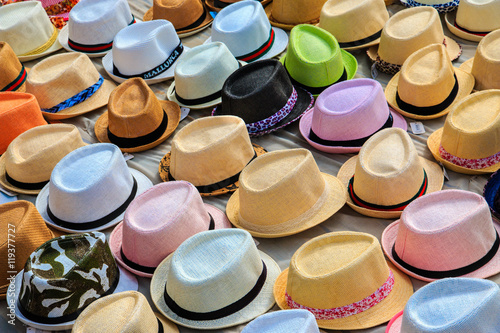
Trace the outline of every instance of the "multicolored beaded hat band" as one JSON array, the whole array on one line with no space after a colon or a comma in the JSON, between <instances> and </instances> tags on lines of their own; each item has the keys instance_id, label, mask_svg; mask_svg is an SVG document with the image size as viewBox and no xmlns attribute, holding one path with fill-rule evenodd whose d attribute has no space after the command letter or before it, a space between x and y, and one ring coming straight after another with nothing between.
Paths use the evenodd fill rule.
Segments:
<instances>
[{"instance_id":1,"label":"multicolored beaded hat band","mask_svg":"<svg viewBox=\"0 0 500 333\"><path fill-rule=\"evenodd\" d=\"M26 80L27 74L27 70L26 72L25 68L23 64L20 72L18 76L10 83L0 90L1 91L16 91L23 85Z\"/></svg>"},{"instance_id":2,"label":"multicolored beaded hat band","mask_svg":"<svg viewBox=\"0 0 500 333\"><path fill-rule=\"evenodd\" d=\"M461 158L454 155L446 151L444 147L441 144L439 148L439 153L441 157L449 162L458 166L470 169L482 169L487 168L496 164L500 163L500 152L488 157L477 159L473 159Z\"/></svg>"},{"instance_id":3,"label":"multicolored beaded hat band","mask_svg":"<svg viewBox=\"0 0 500 333\"><path fill-rule=\"evenodd\" d=\"M46 51L56 42L58 35L58 30L54 25L53 29L54 28L53 32L50 38L42 45L31 51L24 54L18 55L21 56L28 56L40 54Z\"/></svg>"},{"instance_id":4,"label":"multicolored beaded hat band","mask_svg":"<svg viewBox=\"0 0 500 333\"><path fill-rule=\"evenodd\" d=\"M291 81L294 86L298 86L306 90L312 94L314 95L318 95L322 92L327 88L334 84L339 82L346 81L348 78L346 69L344 68L342 75L335 81L325 86L320 87L316 87L308 86L297 81L291 76L286 66L286 57L283 63L286 70Z\"/></svg>"},{"instance_id":5,"label":"multicolored beaded hat band","mask_svg":"<svg viewBox=\"0 0 500 333\"><path fill-rule=\"evenodd\" d=\"M246 62L251 62L256 60L260 58L264 55L270 50L274 43L275 39L275 34L273 29L271 27L268 40L257 49L247 54L241 56L237 56L236 59L239 60Z\"/></svg>"}]
</instances>

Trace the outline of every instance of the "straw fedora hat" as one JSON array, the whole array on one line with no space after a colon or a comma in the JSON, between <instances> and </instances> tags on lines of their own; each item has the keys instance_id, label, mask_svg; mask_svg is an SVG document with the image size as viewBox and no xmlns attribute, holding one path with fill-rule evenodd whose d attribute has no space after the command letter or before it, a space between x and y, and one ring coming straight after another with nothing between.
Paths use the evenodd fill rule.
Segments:
<instances>
[{"instance_id":1,"label":"straw fedora hat","mask_svg":"<svg viewBox=\"0 0 500 333\"><path fill-rule=\"evenodd\" d=\"M397 312L401 311L413 292L413 288L410 279L385 259L378 240L371 234L345 231L329 233L313 238L301 246L292 256L289 267L280 274L274 286L274 296L279 307L284 310L301 308L310 311L315 317L320 328L339 330L347 330L369 328L389 321Z\"/></svg>"},{"instance_id":2,"label":"straw fedora hat","mask_svg":"<svg viewBox=\"0 0 500 333\"><path fill-rule=\"evenodd\" d=\"M135 23L135 19L131 12L127 0L81 0L74 6L69 15L68 24L62 28L58 38L60 44L69 52L79 52L87 54L90 57L101 57L111 50L115 36L118 32L129 25Z\"/></svg>"},{"instance_id":3,"label":"straw fedora hat","mask_svg":"<svg viewBox=\"0 0 500 333\"><path fill-rule=\"evenodd\" d=\"M329 153L349 153L358 152L363 144L374 134L385 128L398 127L407 130L407 123L401 115L388 107L381 84L376 80L364 79L355 79L338 83L327 89L317 97L314 107L303 115L300 120L300 131L303 137L310 145L319 150Z\"/></svg>"},{"instance_id":4,"label":"straw fedora hat","mask_svg":"<svg viewBox=\"0 0 500 333\"><path fill-rule=\"evenodd\" d=\"M3 269L0 272L0 299L4 300L7 293L13 293L13 289L9 289L9 276L8 271L18 272L22 270L26 261L34 250L47 241L54 238L54 234L46 225L44 221L32 203L24 200L18 200L16 201L7 203L0 205L0 219L5 228L0 241L0 264ZM15 260L9 259L9 254L13 250L9 251L9 242L11 245L18 244L15 248ZM15 239L8 237L7 228L15 229ZM10 243L7 239L10 238Z\"/></svg>"},{"instance_id":5,"label":"straw fedora hat","mask_svg":"<svg viewBox=\"0 0 500 333\"><path fill-rule=\"evenodd\" d=\"M396 315L387 326L386 333L416 332L433 332L437 333L460 332L470 332L483 333L496 332L500 330L500 322L499 317L495 315L500 309L500 290L498 284L492 281L472 278L450 278L433 282L419 289L409 300L403 311Z\"/></svg>"},{"instance_id":6,"label":"straw fedora hat","mask_svg":"<svg viewBox=\"0 0 500 333\"><path fill-rule=\"evenodd\" d=\"M258 317L245 326L241 332L242 333L287 333L291 332L300 333L320 333L317 323L313 314L307 310L301 309L292 309L294 310L280 311L276 311L265 314Z\"/></svg>"},{"instance_id":7,"label":"straw fedora hat","mask_svg":"<svg viewBox=\"0 0 500 333\"><path fill-rule=\"evenodd\" d=\"M226 214L233 225L246 230L255 237L271 238L282 237L298 233L325 221L344 206L347 195L345 187L336 177L320 172L311 152L305 149L291 149L271 152L261 156L244 168L239 177L239 187L230 198L226 207ZM300 191L295 190L300 186Z\"/></svg>"},{"instance_id":8,"label":"straw fedora hat","mask_svg":"<svg viewBox=\"0 0 500 333\"><path fill-rule=\"evenodd\" d=\"M28 75L26 83L26 92L33 94L37 99L43 114L48 120L56 120L74 117L94 110L107 104L109 96L116 86L112 81L103 79L87 55L80 53L71 52L73 53L64 53L55 55L45 59L33 66Z\"/></svg>"},{"instance_id":9,"label":"straw fedora hat","mask_svg":"<svg viewBox=\"0 0 500 333\"><path fill-rule=\"evenodd\" d=\"M16 303L15 317L28 326L39 329L51 331L66 330L71 329L79 313L88 305L101 297L122 291L139 289L137 279L131 274L120 268L116 263L110 251L105 235L100 232L85 233L61 236L47 241L32 253L26 262L22 271L17 274L15 281L15 295L7 294L7 304Z\"/></svg>"},{"instance_id":10,"label":"straw fedora hat","mask_svg":"<svg viewBox=\"0 0 500 333\"><path fill-rule=\"evenodd\" d=\"M383 0L363 0L359 1L343 0L328 0L322 8L319 24L320 27L330 32L338 41L341 48L348 50L358 49L368 47L379 43L383 27L389 18L389 14Z\"/></svg>"},{"instance_id":11,"label":"straw fedora hat","mask_svg":"<svg viewBox=\"0 0 500 333\"><path fill-rule=\"evenodd\" d=\"M115 37L111 51L102 60L103 66L110 77L117 82L121 83L128 79L134 77L139 77L145 80L148 84L152 84L164 81L173 77L175 68L178 63L178 60L189 48L183 45L178 36L173 25L168 21L162 19L146 22L140 22L122 29Z\"/></svg>"},{"instance_id":12,"label":"straw fedora hat","mask_svg":"<svg viewBox=\"0 0 500 333\"><path fill-rule=\"evenodd\" d=\"M204 42L206 43L219 41L224 43L235 57L238 60L244 61L249 63L261 59L268 59L278 55L286 49L288 42L288 36L284 30L276 27L272 27L267 17L263 6L257 1L239 1L226 7L218 13L212 25L211 36Z\"/></svg>"},{"instance_id":13,"label":"straw fedora hat","mask_svg":"<svg viewBox=\"0 0 500 333\"><path fill-rule=\"evenodd\" d=\"M211 205L204 204L196 188L190 183L183 181L174 181L170 182L157 184L131 202L126 211L122 222L115 227L109 239L111 250L117 261L128 270L137 275L151 278L157 266L169 255L176 250L183 241L197 233L208 230L215 230L225 228L231 228L231 224L223 212Z\"/></svg>"},{"instance_id":14,"label":"straw fedora hat","mask_svg":"<svg viewBox=\"0 0 500 333\"><path fill-rule=\"evenodd\" d=\"M207 8L202 0L153 0L153 5L145 14L143 18L144 21L148 21L160 19L165 19L172 23L179 37L183 38L194 34L209 27L213 20Z\"/></svg>"},{"instance_id":15,"label":"straw fedora hat","mask_svg":"<svg viewBox=\"0 0 500 333\"><path fill-rule=\"evenodd\" d=\"M475 79L475 90L500 89L500 78L498 74L500 71L500 28L486 35L479 43L476 49L475 56L460 65L460 69L473 75Z\"/></svg>"},{"instance_id":16,"label":"straw fedora hat","mask_svg":"<svg viewBox=\"0 0 500 333\"><path fill-rule=\"evenodd\" d=\"M18 193L37 195L40 191L50 179L51 173L56 164L66 155L70 152L85 145L77 128L71 124L52 124L50 125L43 125L32 128L21 134L12 141L5 153L0 158L0 184L5 188Z\"/></svg>"},{"instance_id":17,"label":"straw fedora hat","mask_svg":"<svg viewBox=\"0 0 500 333\"><path fill-rule=\"evenodd\" d=\"M224 8L236 2L243 1L241 0L205 0L205 3L210 10L213 11L218 12ZM259 2L263 5L261 6L268 7L265 5L267 5L273 0L254 0Z\"/></svg>"},{"instance_id":18,"label":"straw fedora hat","mask_svg":"<svg viewBox=\"0 0 500 333\"><path fill-rule=\"evenodd\" d=\"M314 102L313 96L306 90L292 83L283 65L275 59L268 59L249 64L238 69L226 79L222 91L222 104L213 109L212 116L227 115L234 115L244 119L250 136L258 136L273 132L298 120L305 112L311 108Z\"/></svg>"},{"instance_id":19,"label":"straw fedora hat","mask_svg":"<svg viewBox=\"0 0 500 333\"><path fill-rule=\"evenodd\" d=\"M427 6L423 6L406 9L401 11L392 16L386 23L382 31L379 45L371 47L367 51L368 56L376 63L377 69L385 73L392 75L397 73L407 58L416 51L428 45L437 43L445 45L449 58L453 61L457 59L462 53L461 46L454 40L444 35L443 30L438 12L434 8Z\"/></svg>"},{"instance_id":20,"label":"straw fedora hat","mask_svg":"<svg viewBox=\"0 0 500 333\"><path fill-rule=\"evenodd\" d=\"M299 24L318 24L321 10L326 1L326 0L275 0L264 8L271 25L287 30L291 30L295 26Z\"/></svg>"},{"instance_id":21,"label":"straw fedora hat","mask_svg":"<svg viewBox=\"0 0 500 333\"><path fill-rule=\"evenodd\" d=\"M55 228L69 233L102 230L115 225L122 220L126 208L134 198L149 188L153 186L152 182L142 173L134 169L129 169L119 148L113 144L99 143L79 148L66 155L53 169L50 182L41 190L36 200L36 207L46 222Z\"/></svg>"},{"instance_id":22,"label":"straw fedora hat","mask_svg":"<svg viewBox=\"0 0 500 333\"><path fill-rule=\"evenodd\" d=\"M436 9L440 13L447 13L456 10L459 4L460 0L405 0L400 0L402 4L408 7L430 6Z\"/></svg>"},{"instance_id":23,"label":"straw fedora hat","mask_svg":"<svg viewBox=\"0 0 500 333\"><path fill-rule=\"evenodd\" d=\"M500 110L498 106L500 102L500 90L493 89L474 93L467 97L455 106L446 119L444 126L431 134L427 140L427 144L435 159L449 169L462 174L477 174L492 173L500 169L500 139L498 135L500 124Z\"/></svg>"},{"instance_id":24,"label":"straw fedora hat","mask_svg":"<svg viewBox=\"0 0 500 333\"><path fill-rule=\"evenodd\" d=\"M108 110L99 117L96 122L94 128L97 139L101 142L110 142L116 144L124 152L137 152L150 149L158 145L164 141L172 134L179 124L181 112L179 107L176 103L168 101L160 101L142 78L131 78L119 85L110 95L108 105Z\"/></svg>"},{"instance_id":25,"label":"straw fedora hat","mask_svg":"<svg viewBox=\"0 0 500 333\"><path fill-rule=\"evenodd\" d=\"M280 272L278 264L269 256L258 250L252 237L247 231L235 229L219 229L221 230L205 231L194 235L181 244L177 250L163 261L154 272L150 287L151 297L158 310L169 319L182 326L198 329L219 329L233 326L247 322L268 311L275 304L272 292L273 285Z\"/></svg>"},{"instance_id":26,"label":"straw fedora hat","mask_svg":"<svg viewBox=\"0 0 500 333\"><path fill-rule=\"evenodd\" d=\"M456 12L447 13L445 17L446 24L451 33L463 39L478 42L487 34L497 29L500 29L500 20L498 19L500 16L500 0L485 0L481 1L473 0L461 0Z\"/></svg>"},{"instance_id":27,"label":"straw fedora hat","mask_svg":"<svg viewBox=\"0 0 500 333\"><path fill-rule=\"evenodd\" d=\"M187 52L179 61L174 72L174 80L168 89L167 96L169 100L175 102L180 105L192 109L200 109L214 106L221 103L222 88L225 81L234 71L246 63L236 60L229 50L226 45L220 42L215 42L197 46Z\"/></svg>"},{"instance_id":28,"label":"straw fedora hat","mask_svg":"<svg viewBox=\"0 0 500 333\"><path fill-rule=\"evenodd\" d=\"M398 218L404 209L410 202L423 195L441 190L444 180L443 172L438 164L418 156L416 149L409 135L405 130L398 128L389 128L380 131L368 139L362 147L358 155L351 158L341 166L337 176L348 189L347 204L358 213L372 217L389 219Z\"/></svg>"},{"instance_id":29,"label":"straw fedora hat","mask_svg":"<svg viewBox=\"0 0 500 333\"><path fill-rule=\"evenodd\" d=\"M321 28L307 24L296 25L291 31L289 39L289 45L286 53L280 60L289 74L292 84L301 87L316 96L320 94L323 90L332 85L339 82L352 79L356 73L358 66L356 58L346 51L340 49L338 42L332 34Z\"/></svg>"},{"instance_id":30,"label":"straw fedora hat","mask_svg":"<svg viewBox=\"0 0 500 333\"><path fill-rule=\"evenodd\" d=\"M246 165L256 157L266 152L264 148L251 143L246 127L242 119L234 116L222 116L218 117L208 117L196 119L177 132L171 143L171 151L162 158L159 167L159 173L162 181L184 180L193 184L198 190L202 196L210 196L219 195L235 191L238 187L238 180L240 173Z\"/></svg>"},{"instance_id":31,"label":"straw fedora hat","mask_svg":"<svg viewBox=\"0 0 500 333\"><path fill-rule=\"evenodd\" d=\"M12 4L0 7L0 40L8 43L12 48L20 61L24 62L36 59L47 55L61 49L61 44L57 41L58 31L51 23L44 9L39 1L27 1Z\"/></svg>"},{"instance_id":32,"label":"straw fedora hat","mask_svg":"<svg viewBox=\"0 0 500 333\"><path fill-rule=\"evenodd\" d=\"M406 59L401 69L388 83L385 90L385 96L391 107L404 116L414 119L434 119L448 114L453 107L472 92L475 81L472 75L460 69L453 67L445 48L442 44L431 44L415 52Z\"/></svg>"},{"instance_id":33,"label":"straw fedora hat","mask_svg":"<svg viewBox=\"0 0 500 333\"><path fill-rule=\"evenodd\" d=\"M426 195L409 204L402 213L401 218L388 226L382 234L382 246L388 258L401 270L407 274L419 280L428 281L450 277L467 277L486 278L500 272L500 263L499 238L500 226L493 222L488 205L482 196L469 191L459 190L446 190Z\"/></svg>"},{"instance_id":34,"label":"straw fedora hat","mask_svg":"<svg viewBox=\"0 0 500 333\"><path fill-rule=\"evenodd\" d=\"M0 69L0 92L11 91L25 92L26 88L25 83L27 75L27 69L21 63L11 47L7 42L0 42L0 62L2 65Z\"/></svg>"},{"instance_id":35,"label":"straw fedora hat","mask_svg":"<svg viewBox=\"0 0 500 333\"><path fill-rule=\"evenodd\" d=\"M500 220L500 173L495 171L490 177L485 185L483 189L483 196L488 204L491 212L494 217L498 220Z\"/></svg>"}]
</instances>

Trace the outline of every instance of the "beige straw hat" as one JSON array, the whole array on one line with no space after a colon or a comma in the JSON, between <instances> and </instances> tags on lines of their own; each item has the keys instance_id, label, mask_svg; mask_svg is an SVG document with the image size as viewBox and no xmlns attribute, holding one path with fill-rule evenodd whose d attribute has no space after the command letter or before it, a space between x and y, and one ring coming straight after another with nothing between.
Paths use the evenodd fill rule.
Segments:
<instances>
[{"instance_id":1,"label":"beige straw hat","mask_svg":"<svg viewBox=\"0 0 500 333\"><path fill-rule=\"evenodd\" d=\"M500 90L487 90L472 94L464 99L455 106L447 117L444 126L430 135L427 141L428 146L435 159L440 162L447 168L453 171L464 174L477 174L492 173L500 169L500 127Z\"/></svg>"},{"instance_id":2,"label":"beige straw hat","mask_svg":"<svg viewBox=\"0 0 500 333\"><path fill-rule=\"evenodd\" d=\"M55 166L65 155L74 150L85 145L77 128L71 124L52 124L34 127L21 134L11 142L6 151L0 158L0 184L5 188L19 193L37 195L40 191L50 179L52 171Z\"/></svg>"},{"instance_id":3,"label":"beige straw hat","mask_svg":"<svg viewBox=\"0 0 500 333\"><path fill-rule=\"evenodd\" d=\"M176 103L168 101L160 101L142 78L131 78L119 85L110 95L108 105L108 110L99 117L95 124L94 128L97 139L101 142L108 142L116 144L123 152L137 152L150 149L158 145L164 141L172 134L179 124L180 118L180 108Z\"/></svg>"},{"instance_id":4,"label":"beige straw hat","mask_svg":"<svg viewBox=\"0 0 500 333\"><path fill-rule=\"evenodd\" d=\"M291 30L295 26L299 24L317 24L319 21L321 10L327 0L274 0L264 8L271 25L287 30Z\"/></svg>"},{"instance_id":5,"label":"beige straw hat","mask_svg":"<svg viewBox=\"0 0 500 333\"><path fill-rule=\"evenodd\" d=\"M282 309L302 308L308 310L314 314L320 328L338 330L351 330L369 328L389 321L394 315L402 310L413 292L411 280L391 263L385 260L379 241L372 235L364 233L344 231L325 234L314 238L302 245L292 256L289 267L280 274L274 286L274 295L277 305Z\"/></svg>"},{"instance_id":6,"label":"beige straw hat","mask_svg":"<svg viewBox=\"0 0 500 333\"><path fill-rule=\"evenodd\" d=\"M460 67L460 69L473 75L475 79L475 90L500 89L500 28L486 35L477 46L474 57L464 62Z\"/></svg>"},{"instance_id":7,"label":"beige straw hat","mask_svg":"<svg viewBox=\"0 0 500 333\"><path fill-rule=\"evenodd\" d=\"M27 75L27 69L21 63L10 45L6 42L0 42L0 92L8 91L12 91L25 92L26 88L25 83Z\"/></svg>"},{"instance_id":8,"label":"beige straw hat","mask_svg":"<svg viewBox=\"0 0 500 333\"><path fill-rule=\"evenodd\" d=\"M356 211L364 215L379 218L393 219L399 217L406 206L415 199L425 194L441 190L444 180L443 172L438 164L418 156L416 149L408 133L401 128L388 128L377 133L367 140L361 149L359 155L353 157L343 164L339 171L337 176L348 189L347 204Z\"/></svg>"},{"instance_id":9,"label":"beige straw hat","mask_svg":"<svg viewBox=\"0 0 500 333\"><path fill-rule=\"evenodd\" d=\"M94 110L107 104L109 96L116 86L112 81L103 79L87 55L80 53L70 53L58 54L45 59L40 62L33 67L28 75L26 85L26 91L36 96L42 110L43 115L50 120L64 119L77 116Z\"/></svg>"},{"instance_id":10,"label":"beige straw hat","mask_svg":"<svg viewBox=\"0 0 500 333\"><path fill-rule=\"evenodd\" d=\"M232 224L239 228L246 230L256 237L272 238L288 236L308 229L328 219L344 205L347 195L346 189L340 181L335 177L325 173L321 173L310 151L305 149L289 149L267 153L254 160L241 172L239 180L239 189L234 192L227 204L226 213Z\"/></svg>"},{"instance_id":11,"label":"beige straw hat","mask_svg":"<svg viewBox=\"0 0 500 333\"><path fill-rule=\"evenodd\" d=\"M406 59L400 71L388 83L385 90L386 99L391 107L404 116L415 119L434 119L448 114L453 106L472 92L475 80L471 74L453 67L445 48L442 44L432 44L415 52Z\"/></svg>"}]
</instances>

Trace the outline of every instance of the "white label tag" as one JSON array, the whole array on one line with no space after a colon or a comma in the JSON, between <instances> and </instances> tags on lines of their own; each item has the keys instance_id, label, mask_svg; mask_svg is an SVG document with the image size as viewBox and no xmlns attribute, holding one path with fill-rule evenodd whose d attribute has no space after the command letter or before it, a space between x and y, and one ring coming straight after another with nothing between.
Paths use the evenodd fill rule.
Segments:
<instances>
[{"instance_id":1,"label":"white label tag","mask_svg":"<svg viewBox=\"0 0 500 333\"><path fill-rule=\"evenodd\" d=\"M378 70L376 68L376 63L373 63L372 67L371 68L371 75L373 79L376 79L378 75Z\"/></svg>"},{"instance_id":2,"label":"white label tag","mask_svg":"<svg viewBox=\"0 0 500 333\"><path fill-rule=\"evenodd\" d=\"M7 189L6 189L0 185L0 191L7 195L11 197L13 197L17 195L18 194L14 192Z\"/></svg>"},{"instance_id":3,"label":"white label tag","mask_svg":"<svg viewBox=\"0 0 500 333\"><path fill-rule=\"evenodd\" d=\"M411 129L414 135L415 134L422 134L426 132L424 126L421 122L411 122L410 125Z\"/></svg>"},{"instance_id":4,"label":"white label tag","mask_svg":"<svg viewBox=\"0 0 500 333\"><path fill-rule=\"evenodd\" d=\"M127 153L123 153L123 156L125 160L126 161L130 160L134 158L134 155Z\"/></svg>"},{"instance_id":5,"label":"white label tag","mask_svg":"<svg viewBox=\"0 0 500 333\"><path fill-rule=\"evenodd\" d=\"M448 181L450 180L450 179L447 173L446 169L442 163L440 161L439 164L441 167L443 171L444 178Z\"/></svg>"},{"instance_id":6,"label":"white label tag","mask_svg":"<svg viewBox=\"0 0 500 333\"><path fill-rule=\"evenodd\" d=\"M190 111L190 109L186 107L181 107L181 116L180 120L182 121L183 119L187 117Z\"/></svg>"}]
</instances>

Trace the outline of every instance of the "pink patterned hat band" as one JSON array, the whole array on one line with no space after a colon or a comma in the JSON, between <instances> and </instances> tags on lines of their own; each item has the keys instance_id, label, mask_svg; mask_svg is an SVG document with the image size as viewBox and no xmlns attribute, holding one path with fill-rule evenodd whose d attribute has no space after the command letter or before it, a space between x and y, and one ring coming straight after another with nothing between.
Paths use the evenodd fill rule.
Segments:
<instances>
[{"instance_id":1,"label":"pink patterned hat band","mask_svg":"<svg viewBox=\"0 0 500 333\"><path fill-rule=\"evenodd\" d=\"M479 159L471 159L461 158L453 155L448 152L440 145L439 149L439 153L442 158L458 166L476 170L477 169L483 169L494 165L500 163L500 152L488 157Z\"/></svg>"}]
</instances>

